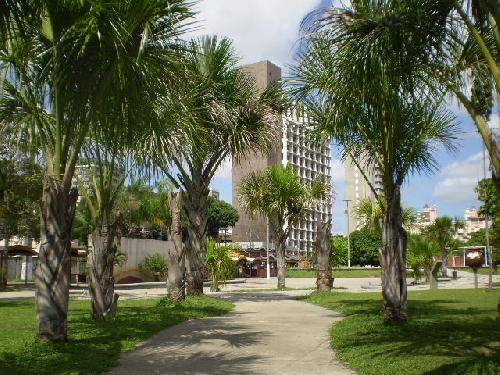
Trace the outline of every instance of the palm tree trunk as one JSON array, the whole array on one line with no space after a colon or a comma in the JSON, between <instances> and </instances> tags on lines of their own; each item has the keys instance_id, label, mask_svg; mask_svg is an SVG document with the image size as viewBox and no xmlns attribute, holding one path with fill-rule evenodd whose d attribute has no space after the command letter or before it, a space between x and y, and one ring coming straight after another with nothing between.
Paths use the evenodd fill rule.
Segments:
<instances>
[{"instance_id":1,"label":"palm tree trunk","mask_svg":"<svg viewBox=\"0 0 500 375\"><path fill-rule=\"evenodd\" d=\"M36 297L36 315L37 339L42 342L49 341L65 341L67 337L67 316L70 280L70 261L71 231L78 193L76 189L65 189L60 183L49 177L45 177L44 186L42 208L41 212L42 216L41 243L38 265L35 271Z\"/></svg>"},{"instance_id":2,"label":"palm tree trunk","mask_svg":"<svg viewBox=\"0 0 500 375\"><path fill-rule=\"evenodd\" d=\"M386 206L384 211L382 226L382 246L379 252L382 271L382 291L383 299L384 321L388 323L399 323L406 322L407 318L407 298L406 265L407 236L402 226L402 212L400 198L400 186L395 186L393 193L387 192L386 201Z\"/></svg>"},{"instance_id":3,"label":"palm tree trunk","mask_svg":"<svg viewBox=\"0 0 500 375\"><path fill-rule=\"evenodd\" d=\"M89 280L89 286L91 298L91 315L93 319L98 319L107 320L112 318L116 315L118 296L114 291L114 279L113 275L115 255L117 250L117 237L114 228L104 224L95 230L92 235L93 248L88 258Z\"/></svg>"},{"instance_id":4,"label":"palm tree trunk","mask_svg":"<svg viewBox=\"0 0 500 375\"><path fill-rule=\"evenodd\" d=\"M207 205L208 189L197 190L193 189L190 193L187 200L187 211L189 223L187 230L188 234L187 244L186 269L187 273L186 280L186 295L203 295L203 280L206 273L204 264L207 217L208 203Z\"/></svg>"},{"instance_id":5,"label":"palm tree trunk","mask_svg":"<svg viewBox=\"0 0 500 375\"><path fill-rule=\"evenodd\" d=\"M177 194L171 196L170 202L171 220L172 220L170 237L173 244L173 246L168 253L167 258L168 263L167 284L167 289L168 295L172 301L179 302L185 298L184 283L184 274L185 270L184 255L182 240L181 215L182 203L182 193L178 192Z\"/></svg>"},{"instance_id":6,"label":"palm tree trunk","mask_svg":"<svg viewBox=\"0 0 500 375\"><path fill-rule=\"evenodd\" d=\"M277 260L277 276L278 282L277 287L280 291L285 289L285 240L279 240L277 244L276 252Z\"/></svg>"},{"instance_id":7,"label":"palm tree trunk","mask_svg":"<svg viewBox=\"0 0 500 375\"><path fill-rule=\"evenodd\" d=\"M315 242L317 277L317 292L327 292L331 291L332 285L332 274L329 257L330 251L330 227L329 223L323 222L321 219L321 213L316 213L316 222L318 226L317 237Z\"/></svg>"}]
</instances>

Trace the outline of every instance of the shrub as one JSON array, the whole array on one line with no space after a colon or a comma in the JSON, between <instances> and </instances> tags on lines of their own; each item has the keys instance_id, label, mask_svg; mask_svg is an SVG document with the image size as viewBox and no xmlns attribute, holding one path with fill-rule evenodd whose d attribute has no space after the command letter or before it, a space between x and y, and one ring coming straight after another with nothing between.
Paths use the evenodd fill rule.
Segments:
<instances>
[{"instance_id":1,"label":"shrub","mask_svg":"<svg viewBox=\"0 0 500 375\"><path fill-rule=\"evenodd\" d=\"M431 241L420 235L412 235L409 240L407 258L407 264L412 270L414 274L414 278L416 283L420 281L422 274L421 269L424 269L426 279L428 282L434 261L434 257L439 254L439 247L435 242Z\"/></svg>"},{"instance_id":2,"label":"shrub","mask_svg":"<svg viewBox=\"0 0 500 375\"><path fill-rule=\"evenodd\" d=\"M347 265L347 237L338 235L331 237L330 246L330 267L338 267L342 266Z\"/></svg>"},{"instance_id":3,"label":"shrub","mask_svg":"<svg viewBox=\"0 0 500 375\"><path fill-rule=\"evenodd\" d=\"M231 247L227 246L217 247L215 245L215 241L207 241L207 249L205 262L211 278L211 291L220 291L219 285L225 282L234 275L236 264L230 258Z\"/></svg>"},{"instance_id":4,"label":"shrub","mask_svg":"<svg viewBox=\"0 0 500 375\"><path fill-rule=\"evenodd\" d=\"M148 273L152 275L155 281L159 281L167 272L168 267L167 266L167 262L164 256L158 253L156 253L149 256L146 256L143 262L139 266L139 270L144 273Z\"/></svg>"}]
</instances>

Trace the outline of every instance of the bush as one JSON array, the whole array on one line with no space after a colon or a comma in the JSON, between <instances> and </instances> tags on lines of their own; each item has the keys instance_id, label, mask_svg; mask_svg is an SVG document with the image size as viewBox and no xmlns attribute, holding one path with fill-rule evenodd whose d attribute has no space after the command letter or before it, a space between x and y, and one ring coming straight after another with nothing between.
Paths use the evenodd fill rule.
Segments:
<instances>
[{"instance_id":1,"label":"bush","mask_svg":"<svg viewBox=\"0 0 500 375\"><path fill-rule=\"evenodd\" d=\"M439 247L435 242L431 241L420 235L412 235L409 240L407 258L407 264L413 271L415 282L418 283L422 276L421 269L424 269L426 280L429 280L432 267L434 263L434 257L440 253Z\"/></svg>"},{"instance_id":2,"label":"bush","mask_svg":"<svg viewBox=\"0 0 500 375\"><path fill-rule=\"evenodd\" d=\"M362 266L367 265L379 266L379 249L382 244L382 237L380 231L367 228L362 228L362 229L354 231L350 234L351 248L351 264L354 264Z\"/></svg>"},{"instance_id":3,"label":"bush","mask_svg":"<svg viewBox=\"0 0 500 375\"><path fill-rule=\"evenodd\" d=\"M332 237L330 243L330 267L338 267L342 266L347 265L347 237L338 235Z\"/></svg>"},{"instance_id":4,"label":"bush","mask_svg":"<svg viewBox=\"0 0 500 375\"><path fill-rule=\"evenodd\" d=\"M207 241L207 250L205 262L211 278L211 291L220 291L219 285L225 282L235 274L236 263L231 260L230 255L232 248L228 246L216 247L215 245L215 241Z\"/></svg>"},{"instance_id":5,"label":"bush","mask_svg":"<svg viewBox=\"0 0 500 375\"><path fill-rule=\"evenodd\" d=\"M167 262L164 256L158 253L156 253L149 256L146 256L143 262L139 265L139 269L141 272L151 274L153 277L154 281L158 281L166 275L168 267Z\"/></svg>"}]
</instances>

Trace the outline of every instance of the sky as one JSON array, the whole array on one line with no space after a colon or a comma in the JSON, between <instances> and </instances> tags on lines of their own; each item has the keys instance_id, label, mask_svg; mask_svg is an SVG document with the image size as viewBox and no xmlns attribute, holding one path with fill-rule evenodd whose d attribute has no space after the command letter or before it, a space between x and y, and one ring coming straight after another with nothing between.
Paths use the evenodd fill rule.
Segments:
<instances>
[{"instance_id":1,"label":"sky","mask_svg":"<svg viewBox=\"0 0 500 375\"><path fill-rule=\"evenodd\" d=\"M243 64L265 60L269 60L280 67L286 72L288 67L294 63L294 53L297 48L301 20L310 12L332 2L325 0L202 0L197 6L197 19L199 28L194 34L215 34L232 39L234 47ZM474 190L477 183L483 176L483 149L482 142L465 110L455 102L450 100L448 107L456 116L456 120L460 125L460 143L457 151L451 155L441 149L436 156L441 170L430 176L411 176L403 188L402 197L404 206L420 209L425 203L436 207L439 215L446 215L454 217L463 217L464 209L479 206ZM332 147L332 181L336 194L332 227L333 233L343 233L347 230L343 199L345 199L345 172L343 163L338 159L338 149ZM225 161L219 169L212 183L212 188L219 191L221 199L231 203L231 161ZM492 116L491 122L498 128L500 124L498 110Z\"/></svg>"}]
</instances>

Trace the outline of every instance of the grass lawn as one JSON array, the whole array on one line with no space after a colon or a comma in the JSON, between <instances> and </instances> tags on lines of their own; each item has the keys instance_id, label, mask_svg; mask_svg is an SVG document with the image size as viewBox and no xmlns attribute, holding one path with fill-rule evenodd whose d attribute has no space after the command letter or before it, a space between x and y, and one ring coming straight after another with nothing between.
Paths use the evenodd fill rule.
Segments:
<instances>
[{"instance_id":1,"label":"grass lawn","mask_svg":"<svg viewBox=\"0 0 500 375\"><path fill-rule=\"evenodd\" d=\"M384 325L381 320L381 293L329 293L312 295L303 299L309 302L343 313L346 318L332 327L331 334L331 345L335 349L337 358L347 366L362 374L500 374L500 318L496 308L500 298L500 290L488 291L483 289L471 290L444 290L409 292L409 322L403 326L394 326Z\"/></svg>"},{"instance_id":2,"label":"grass lawn","mask_svg":"<svg viewBox=\"0 0 500 375\"><path fill-rule=\"evenodd\" d=\"M233 307L232 303L218 299L206 297L190 297L177 306L159 307L159 299L139 300L127 300L119 301L118 317L110 322L93 322L89 316L89 301L70 300L68 330L69 342L56 344L39 344L35 342L35 313L33 301L12 301L0 302L0 374L100 374L114 366L122 352L131 350L140 342L144 341L158 331L187 320L224 314L230 311Z\"/></svg>"},{"instance_id":3,"label":"grass lawn","mask_svg":"<svg viewBox=\"0 0 500 375\"><path fill-rule=\"evenodd\" d=\"M489 275L489 268L487 267L483 267L478 270L478 274L483 275ZM472 273L473 271L471 268L467 267L463 268L455 268L460 271L464 271ZM496 271L494 267L493 270L493 275L500 275L500 267L498 267L497 266Z\"/></svg>"},{"instance_id":4,"label":"grass lawn","mask_svg":"<svg viewBox=\"0 0 500 375\"><path fill-rule=\"evenodd\" d=\"M333 269L332 273L334 278L371 278L380 277L380 269L352 269L350 270L346 269ZM316 278L316 270L312 269L286 269L285 277L294 278Z\"/></svg>"}]
</instances>

